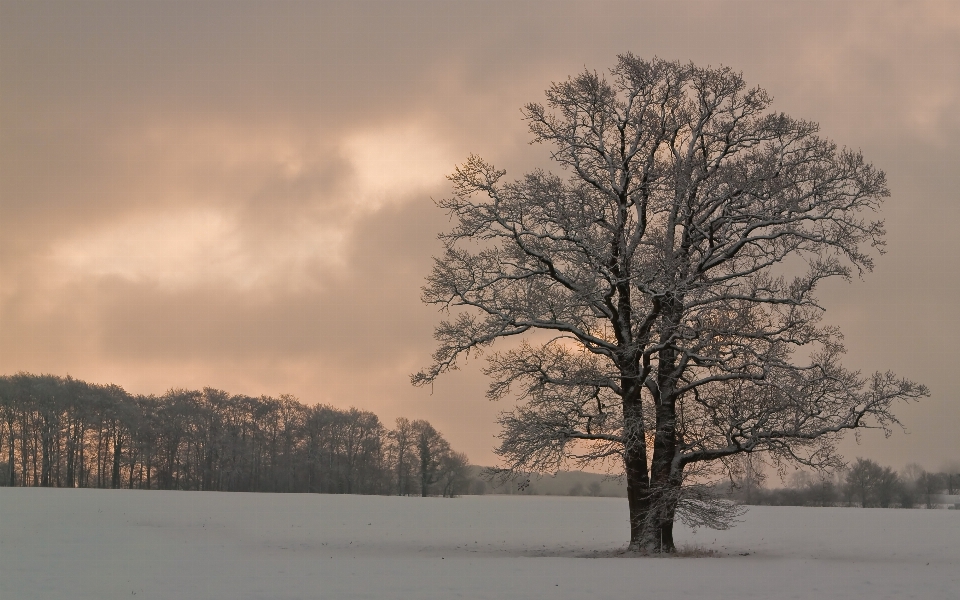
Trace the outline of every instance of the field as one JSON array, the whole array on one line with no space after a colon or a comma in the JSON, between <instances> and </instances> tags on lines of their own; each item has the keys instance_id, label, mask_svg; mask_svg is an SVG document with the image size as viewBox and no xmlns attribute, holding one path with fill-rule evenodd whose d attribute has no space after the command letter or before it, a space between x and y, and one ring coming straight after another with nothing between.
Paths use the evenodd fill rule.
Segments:
<instances>
[{"instance_id":1,"label":"field","mask_svg":"<svg viewBox=\"0 0 960 600\"><path fill-rule=\"evenodd\" d=\"M386 599L509 598L730 598L747 599L891 598L960 599L960 511L827 508L754 507L729 531L679 530L679 545L713 551L715 556L700 558L642 558L615 556L625 542L626 500L617 498L519 496L473 496L454 499L347 496L0 488L0 599L193 598L197 599L370 598Z\"/></svg>"}]
</instances>

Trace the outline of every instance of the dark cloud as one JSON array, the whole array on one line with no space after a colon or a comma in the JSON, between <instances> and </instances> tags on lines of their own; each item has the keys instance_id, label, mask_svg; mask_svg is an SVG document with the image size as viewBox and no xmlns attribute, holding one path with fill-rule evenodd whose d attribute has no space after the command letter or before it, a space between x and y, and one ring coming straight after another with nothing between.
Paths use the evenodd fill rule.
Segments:
<instances>
[{"instance_id":1,"label":"dark cloud","mask_svg":"<svg viewBox=\"0 0 960 600\"><path fill-rule=\"evenodd\" d=\"M734 67L776 96L775 109L820 122L824 135L861 150L888 174L893 194L887 206L888 253L864 280L823 289L828 318L846 331L851 365L865 370L890 369L928 384L935 396L902 412L911 436L867 436L847 454L868 454L896 466L917 460L931 467L960 454L955 428L960 412L951 395L960 383L950 361L960 329L957 315L960 203L956 203L960 143L960 11L953 2L910 3L728 2L475 2L170 3L164 2L0 3L0 370L66 373L96 381L114 381L138 392L162 392L166 387L211 385L249 394L292 392L305 401L369 407L389 421L400 415L430 419L477 462L491 462L497 405L481 399L485 384L475 364L438 382L433 391L410 388L407 377L429 361L436 310L419 304L419 291L448 220L429 200L448 193L442 176L473 151L516 174L547 163L548 149L529 145L519 107L541 98L543 88L586 67L603 71L622 52Z\"/></svg>"}]
</instances>

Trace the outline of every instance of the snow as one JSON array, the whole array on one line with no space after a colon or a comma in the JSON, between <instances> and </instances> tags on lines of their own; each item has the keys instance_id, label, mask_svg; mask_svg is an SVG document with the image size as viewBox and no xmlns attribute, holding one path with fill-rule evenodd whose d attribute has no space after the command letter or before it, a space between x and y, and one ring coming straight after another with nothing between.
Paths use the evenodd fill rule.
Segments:
<instances>
[{"instance_id":1,"label":"snow","mask_svg":"<svg viewBox=\"0 0 960 600\"><path fill-rule=\"evenodd\" d=\"M360 598L397 599L498 598L706 598L871 598L960 599L960 511L833 508L753 507L731 531L679 530L678 544L716 550L720 556L704 558L645 558L610 556L625 543L626 500L617 498L518 496L475 496L456 499L277 494L0 488L0 599L202 598L207 599Z\"/></svg>"}]
</instances>

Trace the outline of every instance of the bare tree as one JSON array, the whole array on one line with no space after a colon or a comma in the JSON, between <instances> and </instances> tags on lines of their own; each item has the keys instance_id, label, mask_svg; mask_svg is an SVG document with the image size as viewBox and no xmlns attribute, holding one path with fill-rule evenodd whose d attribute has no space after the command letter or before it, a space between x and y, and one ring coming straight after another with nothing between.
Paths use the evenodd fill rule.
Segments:
<instances>
[{"instance_id":1,"label":"bare tree","mask_svg":"<svg viewBox=\"0 0 960 600\"><path fill-rule=\"evenodd\" d=\"M946 482L947 484L947 493L950 495L956 495L960 486L960 473L956 473L953 471L960 471L955 465L951 465L941 474Z\"/></svg>"},{"instance_id":2,"label":"bare tree","mask_svg":"<svg viewBox=\"0 0 960 600\"><path fill-rule=\"evenodd\" d=\"M884 175L855 153L818 136L818 125L768 111L771 100L762 88L748 88L736 72L622 55L608 78L590 70L548 88L546 105L528 104L524 112L535 141L553 144L552 156L570 175L567 179L539 170L505 183L504 172L473 155L450 176L455 195L439 203L456 221L424 289L423 301L460 312L437 327L433 365L412 377L414 384L426 384L499 338L544 332L489 358L490 399L519 394L521 405L502 414L500 454L511 471L552 471L564 464L619 460L627 480L631 550L673 551L673 520L686 514L696 523L723 526L732 514L725 505L711 501L703 482L724 472L732 456L749 452L813 467L836 466L834 443L844 429L896 426L892 403L925 395L926 388L885 372L865 377L842 368L839 331L822 325L814 288L826 278L848 278L873 268L870 248L882 248L883 222L865 219L888 194Z\"/></svg>"},{"instance_id":3,"label":"bare tree","mask_svg":"<svg viewBox=\"0 0 960 600\"><path fill-rule=\"evenodd\" d=\"M414 431L410 421L403 417L398 417L395 422L395 429L388 433L389 443L389 451L391 455L391 462L395 471L396 493L402 496L409 493L414 460Z\"/></svg>"},{"instance_id":4,"label":"bare tree","mask_svg":"<svg viewBox=\"0 0 960 600\"><path fill-rule=\"evenodd\" d=\"M728 472L731 482L732 489L738 493L738 497L746 504L755 504L759 499L759 493L762 488L765 478L762 462L756 454L743 453L728 461L729 465Z\"/></svg>"},{"instance_id":5,"label":"bare tree","mask_svg":"<svg viewBox=\"0 0 960 600\"><path fill-rule=\"evenodd\" d=\"M467 457L464 453L449 451L441 458L440 473L440 481L442 489L442 496L451 498L462 493L468 482L468 476L469 462Z\"/></svg>"},{"instance_id":6,"label":"bare tree","mask_svg":"<svg viewBox=\"0 0 960 600\"><path fill-rule=\"evenodd\" d=\"M920 494L924 500L925 507L930 509L935 507L934 497L943 491L945 482L940 474L923 471L917 479L917 487Z\"/></svg>"},{"instance_id":7,"label":"bare tree","mask_svg":"<svg viewBox=\"0 0 960 600\"><path fill-rule=\"evenodd\" d=\"M856 462L846 474L846 484L850 486L855 497L859 498L861 507L867 508L872 505L877 494L877 490L883 476L883 469L879 464L869 459L858 458Z\"/></svg>"},{"instance_id":8,"label":"bare tree","mask_svg":"<svg viewBox=\"0 0 960 600\"><path fill-rule=\"evenodd\" d=\"M450 452L450 447L448 443L436 429L428 422L424 420L416 420L411 423L411 427L418 461L418 475L421 496L425 497L429 495L430 487L441 480L443 473L442 468L444 459Z\"/></svg>"},{"instance_id":9,"label":"bare tree","mask_svg":"<svg viewBox=\"0 0 960 600\"><path fill-rule=\"evenodd\" d=\"M902 483L897 473L890 467L881 467L876 482L876 496L878 505L882 508L889 508L891 504L898 496Z\"/></svg>"}]
</instances>

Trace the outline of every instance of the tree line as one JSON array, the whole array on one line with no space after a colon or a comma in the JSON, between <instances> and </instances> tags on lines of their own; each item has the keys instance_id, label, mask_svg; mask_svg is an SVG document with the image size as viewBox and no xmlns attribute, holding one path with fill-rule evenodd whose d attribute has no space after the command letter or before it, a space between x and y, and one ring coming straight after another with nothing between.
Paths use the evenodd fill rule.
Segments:
<instances>
[{"instance_id":1,"label":"tree line","mask_svg":"<svg viewBox=\"0 0 960 600\"><path fill-rule=\"evenodd\" d=\"M294 492L457 496L469 485L467 456L456 451L428 421L398 418L393 429L386 428L375 413L354 408L343 410L325 405L307 406L288 394L279 397L234 395L210 387L199 390L172 389L160 396L130 394L118 385L89 383L69 377L22 373L0 377L0 485L19 486L265 492Z\"/></svg>"},{"instance_id":2,"label":"tree line","mask_svg":"<svg viewBox=\"0 0 960 600\"><path fill-rule=\"evenodd\" d=\"M941 472L928 472L915 463L906 466L902 473L867 458L859 458L847 468L833 473L798 471L792 475L788 486L777 489L768 489L763 486L763 477L752 463L743 465L731 486L732 496L741 503L755 505L794 506L851 506L889 508L936 508L942 501L941 494L960 494L960 473L945 470Z\"/></svg>"}]
</instances>

